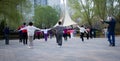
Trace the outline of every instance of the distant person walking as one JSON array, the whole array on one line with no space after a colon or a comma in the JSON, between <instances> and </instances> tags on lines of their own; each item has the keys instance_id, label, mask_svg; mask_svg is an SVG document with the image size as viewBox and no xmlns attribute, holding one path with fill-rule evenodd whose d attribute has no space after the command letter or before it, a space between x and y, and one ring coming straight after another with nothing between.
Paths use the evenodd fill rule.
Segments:
<instances>
[{"instance_id":1,"label":"distant person walking","mask_svg":"<svg viewBox=\"0 0 120 61\"><path fill-rule=\"evenodd\" d=\"M87 26L86 31L87 31L86 34L87 39L89 39L90 34L90 30Z\"/></svg>"},{"instance_id":2,"label":"distant person walking","mask_svg":"<svg viewBox=\"0 0 120 61\"><path fill-rule=\"evenodd\" d=\"M29 22L29 25L19 30L23 30L26 29L27 31L29 43L29 48L33 48L33 42L34 34L35 30L40 30L40 29L35 27L35 25L34 27L32 22Z\"/></svg>"},{"instance_id":3,"label":"distant person walking","mask_svg":"<svg viewBox=\"0 0 120 61\"><path fill-rule=\"evenodd\" d=\"M67 28L65 28L64 31L63 36L65 41L67 41L67 35L68 37L67 32Z\"/></svg>"},{"instance_id":4,"label":"distant person walking","mask_svg":"<svg viewBox=\"0 0 120 61\"><path fill-rule=\"evenodd\" d=\"M54 28L56 31L56 40L59 46L61 47L62 45L62 39L64 28L65 27L63 27L61 22L58 22L59 25Z\"/></svg>"},{"instance_id":5,"label":"distant person walking","mask_svg":"<svg viewBox=\"0 0 120 61\"><path fill-rule=\"evenodd\" d=\"M78 25L78 27L80 30L80 37L82 40L83 43L84 41L84 33L87 32L83 25L80 27Z\"/></svg>"},{"instance_id":6,"label":"distant person walking","mask_svg":"<svg viewBox=\"0 0 120 61\"><path fill-rule=\"evenodd\" d=\"M93 37L94 31L93 33L93 29L94 28L90 27L90 36L91 40Z\"/></svg>"},{"instance_id":7,"label":"distant person walking","mask_svg":"<svg viewBox=\"0 0 120 61\"><path fill-rule=\"evenodd\" d=\"M112 17L108 17L108 21L100 20L103 22L108 24L108 36L109 46L115 46L115 30L116 20Z\"/></svg>"},{"instance_id":8,"label":"distant person walking","mask_svg":"<svg viewBox=\"0 0 120 61\"><path fill-rule=\"evenodd\" d=\"M104 27L103 32L104 35L107 39L108 33L107 27Z\"/></svg>"},{"instance_id":9,"label":"distant person walking","mask_svg":"<svg viewBox=\"0 0 120 61\"><path fill-rule=\"evenodd\" d=\"M6 26L3 31L4 31L4 32L5 44L8 45L9 45L9 33L10 31L8 26Z\"/></svg>"},{"instance_id":10,"label":"distant person walking","mask_svg":"<svg viewBox=\"0 0 120 61\"><path fill-rule=\"evenodd\" d=\"M42 29L40 30L44 32L44 38L46 42L48 38L48 31L51 29L47 29L45 26L45 29Z\"/></svg>"}]
</instances>

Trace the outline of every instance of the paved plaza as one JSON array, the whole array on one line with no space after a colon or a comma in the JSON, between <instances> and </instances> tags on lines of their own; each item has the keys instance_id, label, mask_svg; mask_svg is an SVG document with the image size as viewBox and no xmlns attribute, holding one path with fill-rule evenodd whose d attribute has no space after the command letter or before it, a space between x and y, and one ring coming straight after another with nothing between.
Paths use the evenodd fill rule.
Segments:
<instances>
[{"instance_id":1,"label":"paved plaza","mask_svg":"<svg viewBox=\"0 0 120 61\"><path fill-rule=\"evenodd\" d=\"M35 39L34 42L34 47L33 49L29 49L27 45L23 45L22 43L19 43L19 40L10 40L10 45L5 45L4 40L0 40L0 61L120 61L120 37L116 37L116 45L117 46L113 47L108 46L108 42L106 38L96 38L87 40L85 37L85 42L82 42L80 38L79 37L75 37L73 38L67 40L69 41L63 41L63 45L62 47L58 47L56 43L56 39L54 38L50 39L49 38L47 42L44 41L44 39Z\"/></svg>"}]
</instances>

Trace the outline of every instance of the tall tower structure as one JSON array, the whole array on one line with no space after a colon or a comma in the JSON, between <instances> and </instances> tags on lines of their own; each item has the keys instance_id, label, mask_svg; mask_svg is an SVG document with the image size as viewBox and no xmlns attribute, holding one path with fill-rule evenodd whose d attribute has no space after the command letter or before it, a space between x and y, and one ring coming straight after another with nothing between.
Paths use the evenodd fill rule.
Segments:
<instances>
[{"instance_id":1,"label":"tall tower structure","mask_svg":"<svg viewBox=\"0 0 120 61\"><path fill-rule=\"evenodd\" d=\"M64 8L65 6L64 10L65 14L64 12L64 17L63 22L64 20L63 25L64 26L68 26L76 24L78 24L74 22L71 18L69 14L67 3L67 0L64 0Z\"/></svg>"},{"instance_id":2,"label":"tall tower structure","mask_svg":"<svg viewBox=\"0 0 120 61\"><path fill-rule=\"evenodd\" d=\"M71 18L68 11L67 0L62 0L61 8L62 10L60 20L57 22L61 21L63 26L69 26L77 24L77 23L74 22ZM59 24L54 25L57 26Z\"/></svg>"}]
</instances>

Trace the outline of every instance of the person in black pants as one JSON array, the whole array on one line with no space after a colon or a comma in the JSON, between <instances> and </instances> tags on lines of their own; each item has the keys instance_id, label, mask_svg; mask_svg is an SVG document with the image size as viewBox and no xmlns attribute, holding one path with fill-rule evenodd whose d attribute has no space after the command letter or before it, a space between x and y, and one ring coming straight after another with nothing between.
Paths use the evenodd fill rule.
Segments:
<instances>
[{"instance_id":1,"label":"person in black pants","mask_svg":"<svg viewBox=\"0 0 120 61\"><path fill-rule=\"evenodd\" d=\"M28 40L27 34L27 30L22 30L23 37L22 35L23 40L23 44L26 45L27 43L27 38Z\"/></svg>"},{"instance_id":2,"label":"person in black pants","mask_svg":"<svg viewBox=\"0 0 120 61\"><path fill-rule=\"evenodd\" d=\"M109 47L110 46L115 46L115 30L116 20L112 17L108 17L108 21L100 20L103 22L108 24L108 30L107 28L108 34Z\"/></svg>"},{"instance_id":3,"label":"person in black pants","mask_svg":"<svg viewBox=\"0 0 120 61\"><path fill-rule=\"evenodd\" d=\"M23 29L25 30L22 30L22 33L23 37L22 35L23 40L23 44L26 45L27 43L27 38L28 40L27 33L27 29ZM22 28L26 27L26 23L23 23Z\"/></svg>"},{"instance_id":4,"label":"person in black pants","mask_svg":"<svg viewBox=\"0 0 120 61\"><path fill-rule=\"evenodd\" d=\"M89 39L90 31L90 29L88 28L86 28L86 32L87 30L86 35L87 39Z\"/></svg>"},{"instance_id":5,"label":"person in black pants","mask_svg":"<svg viewBox=\"0 0 120 61\"><path fill-rule=\"evenodd\" d=\"M78 27L80 30L80 37L82 40L83 43L84 41L84 33L87 32L83 25L80 27L78 25Z\"/></svg>"},{"instance_id":6,"label":"person in black pants","mask_svg":"<svg viewBox=\"0 0 120 61\"><path fill-rule=\"evenodd\" d=\"M59 44L57 45L61 47L62 45L62 39L64 27L60 24L63 24L60 22L58 22L59 25L54 28L52 28L56 30L56 42Z\"/></svg>"},{"instance_id":7,"label":"person in black pants","mask_svg":"<svg viewBox=\"0 0 120 61\"><path fill-rule=\"evenodd\" d=\"M19 33L19 37L20 41L18 42L23 42L24 45L28 44L27 43L27 38L28 40L27 35L27 30L26 29L22 30L19 29L26 27L26 23L22 23L24 24L17 29L20 30Z\"/></svg>"},{"instance_id":8,"label":"person in black pants","mask_svg":"<svg viewBox=\"0 0 120 61\"><path fill-rule=\"evenodd\" d=\"M4 29L4 31L5 43L7 45L9 45L9 34L10 30L9 32L9 27L6 26Z\"/></svg>"}]
</instances>

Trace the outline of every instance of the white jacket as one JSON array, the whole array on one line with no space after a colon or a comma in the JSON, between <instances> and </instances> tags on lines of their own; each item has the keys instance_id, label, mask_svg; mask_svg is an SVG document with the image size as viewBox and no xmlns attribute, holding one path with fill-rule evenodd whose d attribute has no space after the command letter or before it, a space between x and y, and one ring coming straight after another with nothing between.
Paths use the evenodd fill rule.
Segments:
<instances>
[{"instance_id":1,"label":"white jacket","mask_svg":"<svg viewBox=\"0 0 120 61\"><path fill-rule=\"evenodd\" d=\"M28 36L34 36L34 34L35 30L39 30L41 29L34 27L36 26L26 26L26 27L19 29L22 30L27 29L27 32Z\"/></svg>"},{"instance_id":2,"label":"white jacket","mask_svg":"<svg viewBox=\"0 0 120 61\"><path fill-rule=\"evenodd\" d=\"M79 30L80 28L80 33L82 33L87 32L85 28L83 27L79 27L78 25Z\"/></svg>"},{"instance_id":3,"label":"white jacket","mask_svg":"<svg viewBox=\"0 0 120 61\"><path fill-rule=\"evenodd\" d=\"M44 32L44 34L47 34L50 29L42 29L40 30Z\"/></svg>"}]
</instances>

